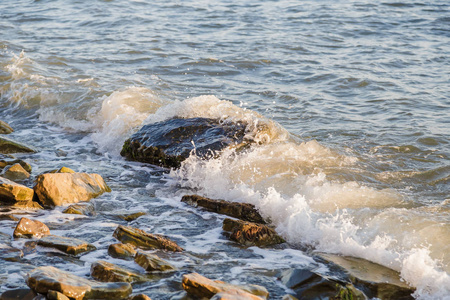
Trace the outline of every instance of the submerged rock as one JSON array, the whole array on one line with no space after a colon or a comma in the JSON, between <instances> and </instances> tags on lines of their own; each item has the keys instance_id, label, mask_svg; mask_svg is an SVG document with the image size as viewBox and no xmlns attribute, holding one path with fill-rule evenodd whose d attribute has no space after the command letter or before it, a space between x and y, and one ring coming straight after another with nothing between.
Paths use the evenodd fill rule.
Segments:
<instances>
[{"instance_id":1,"label":"submerged rock","mask_svg":"<svg viewBox=\"0 0 450 300\"><path fill-rule=\"evenodd\" d=\"M119 243L117 244L111 244L108 248L108 253L111 257L116 258L128 260L133 260L137 252L136 251L134 246L130 244L125 244Z\"/></svg>"},{"instance_id":2,"label":"submerged rock","mask_svg":"<svg viewBox=\"0 0 450 300\"><path fill-rule=\"evenodd\" d=\"M74 238L63 237L54 235L48 235L40 239L37 243L39 246L55 248L61 251L71 255L77 255L81 253L87 252L97 249L94 245L82 240Z\"/></svg>"},{"instance_id":3,"label":"submerged rock","mask_svg":"<svg viewBox=\"0 0 450 300\"><path fill-rule=\"evenodd\" d=\"M33 190L23 185L17 183L5 178L0 177L0 204L4 204L11 205L19 202L26 203L32 201L34 194Z\"/></svg>"},{"instance_id":4,"label":"submerged rock","mask_svg":"<svg viewBox=\"0 0 450 300\"><path fill-rule=\"evenodd\" d=\"M139 282L146 281L146 278L140 274L139 274L134 271L111 263L105 261L99 260L101 261L94 262L91 266L91 277L99 281L106 282Z\"/></svg>"},{"instance_id":5,"label":"submerged rock","mask_svg":"<svg viewBox=\"0 0 450 300\"><path fill-rule=\"evenodd\" d=\"M380 265L360 258L339 256L339 255L320 253L317 256L339 267L346 273L353 284L364 292L369 298L379 298L384 300L405 299L415 299L411 296L415 290L400 279L400 274L396 271Z\"/></svg>"},{"instance_id":6,"label":"submerged rock","mask_svg":"<svg viewBox=\"0 0 450 300\"><path fill-rule=\"evenodd\" d=\"M161 249L170 251L179 252L183 251L183 249L177 245L174 241L172 241L166 237L156 234L151 234L139 229L128 226L119 225L113 234L114 237L123 243L127 244L131 244L137 247L145 249Z\"/></svg>"},{"instance_id":7,"label":"submerged rock","mask_svg":"<svg viewBox=\"0 0 450 300\"><path fill-rule=\"evenodd\" d=\"M63 294L71 299L79 300L84 299L125 299L132 293L132 288L130 284L125 282L115 283L108 283L104 284L92 281L55 268L50 266L46 266L36 268L29 273L26 280L27 284L35 293L48 294L49 291L56 291Z\"/></svg>"},{"instance_id":8,"label":"submerged rock","mask_svg":"<svg viewBox=\"0 0 450 300\"><path fill-rule=\"evenodd\" d=\"M20 164L24 170L30 173L32 172L32 168L30 164L20 159L17 159L13 157L4 156L0 154L0 169L9 166L16 164Z\"/></svg>"},{"instance_id":9,"label":"submerged rock","mask_svg":"<svg viewBox=\"0 0 450 300\"><path fill-rule=\"evenodd\" d=\"M49 235L50 231L48 227L43 223L37 220L33 220L23 217L22 217L16 226L15 231L14 229L13 236L16 238L33 238L31 237L41 238L42 236Z\"/></svg>"},{"instance_id":10,"label":"submerged rock","mask_svg":"<svg viewBox=\"0 0 450 300\"><path fill-rule=\"evenodd\" d=\"M6 245L1 245L0 243L0 259L2 259L8 261L16 262L20 260L23 256L24 255L22 250Z\"/></svg>"},{"instance_id":11,"label":"submerged rock","mask_svg":"<svg viewBox=\"0 0 450 300\"><path fill-rule=\"evenodd\" d=\"M118 216L119 218L128 222L130 222L137 219L138 218L147 214L144 212L134 212L136 213L123 214L119 214Z\"/></svg>"},{"instance_id":12,"label":"submerged rock","mask_svg":"<svg viewBox=\"0 0 450 300\"><path fill-rule=\"evenodd\" d=\"M208 158L217 155L218 152L231 145L236 145L244 142L245 129L245 125L237 123L222 123L215 119L201 118L192 118L188 119L172 119L144 126L123 144L121 155L129 159L169 168L176 168L180 166L180 163L188 157L193 150L196 155L204 158Z\"/></svg>"},{"instance_id":13,"label":"submerged rock","mask_svg":"<svg viewBox=\"0 0 450 300\"><path fill-rule=\"evenodd\" d=\"M0 134L9 134L13 132L14 132L13 128L7 123L1 120L0 121Z\"/></svg>"},{"instance_id":14,"label":"submerged rock","mask_svg":"<svg viewBox=\"0 0 450 300\"><path fill-rule=\"evenodd\" d=\"M244 298L238 298L240 299L250 299L255 300L268 299L269 294L267 290L263 287L255 285L235 285L216 280L214 281L207 278L197 273L192 273L190 274L183 275L182 284L183 287L187 293L193 296L201 298L211 298L218 293L237 294Z\"/></svg>"},{"instance_id":15,"label":"submerged rock","mask_svg":"<svg viewBox=\"0 0 450 300\"><path fill-rule=\"evenodd\" d=\"M223 223L223 230L226 231L231 232L230 239L239 243L245 246L257 246L261 247L274 245L286 242L285 240L278 235L275 230L265 225L239 220L234 220L226 218Z\"/></svg>"},{"instance_id":16,"label":"submerged rock","mask_svg":"<svg viewBox=\"0 0 450 300\"><path fill-rule=\"evenodd\" d=\"M56 206L84 201L88 201L106 192L110 192L111 191L101 176L97 174L77 173L48 173L37 176L36 183L34 190L42 204L46 207L52 208Z\"/></svg>"},{"instance_id":17,"label":"submerged rock","mask_svg":"<svg viewBox=\"0 0 450 300\"><path fill-rule=\"evenodd\" d=\"M76 214L90 216L95 216L96 214L94 207L91 203L85 203L81 204L74 204L69 206L61 212L63 213L72 214Z\"/></svg>"},{"instance_id":18,"label":"submerged rock","mask_svg":"<svg viewBox=\"0 0 450 300\"><path fill-rule=\"evenodd\" d=\"M265 221L256 209L254 205L246 203L230 202L222 200L216 200L207 198L197 195L186 195L182 197L181 201L195 207L199 206L205 208L206 210L226 215L246 221L258 223L265 224Z\"/></svg>"},{"instance_id":19,"label":"submerged rock","mask_svg":"<svg viewBox=\"0 0 450 300\"><path fill-rule=\"evenodd\" d=\"M138 252L135 257L134 261L148 272L157 271L172 271L177 269L172 265L171 264L155 255L147 253L139 252Z\"/></svg>"},{"instance_id":20,"label":"submerged rock","mask_svg":"<svg viewBox=\"0 0 450 300\"><path fill-rule=\"evenodd\" d=\"M36 150L31 147L8 138L1 136L0 137L0 153L6 154L13 153L23 153L21 152L28 153L33 153L37 152Z\"/></svg>"},{"instance_id":21,"label":"submerged rock","mask_svg":"<svg viewBox=\"0 0 450 300\"><path fill-rule=\"evenodd\" d=\"M15 181L21 181L29 178L30 174L18 163L15 164L10 166L8 166L4 169L4 173L3 176L8 179Z\"/></svg>"}]
</instances>

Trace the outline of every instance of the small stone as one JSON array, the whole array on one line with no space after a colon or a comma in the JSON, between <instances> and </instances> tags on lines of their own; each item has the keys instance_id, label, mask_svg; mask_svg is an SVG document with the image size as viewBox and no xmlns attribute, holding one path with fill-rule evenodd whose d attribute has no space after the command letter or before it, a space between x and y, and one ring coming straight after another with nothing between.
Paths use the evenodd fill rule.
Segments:
<instances>
[{"instance_id":1,"label":"small stone","mask_svg":"<svg viewBox=\"0 0 450 300\"><path fill-rule=\"evenodd\" d=\"M56 173L75 173L75 171L67 167L63 167L59 169Z\"/></svg>"},{"instance_id":2,"label":"small stone","mask_svg":"<svg viewBox=\"0 0 450 300\"><path fill-rule=\"evenodd\" d=\"M129 298L128 300L150 300L152 299L148 296L144 294L137 294L139 295L135 295Z\"/></svg>"},{"instance_id":3,"label":"small stone","mask_svg":"<svg viewBox=\"0 0 450 300\"><path fill-rule=\"evenodd\" d=\"M225 292L221 292L214 295L210 300L262 300L263 298L254 295L242 290L236 290L238 289L234 290L229 290Z\"/></svg>"},{"instance_id":4,"label":"small stone","mask_svg":"<svg viewBox=\"0 0 450 300\"><path fill-rule=\"evenodd\" d=\"M118 215L119 217L120 218L128 222L132 221L142 216L147 214L144 212L135 212L137 213L124 214Z\"/></svg>"},{"instance_id":5,"label":"small stone","mask_svg":"<svg viewBox=\"0 0 450 300\"><path fill-rule=\"evenodd\" d=\"M4 177L13 181L21 181L29 178L30 174L18 163L15 164L7 167L5 167L3 175Z\"/></svg>"},{"instance_id":6,"label":"small stone","mask_svg":"<svg viewBox=\"0 0 450 300\"><path fill-rule=\"evenodd\" d=\"M29 153L33 153L37 152L37 151L29 146L26 145L15 141L11 139L1 136L0 139L0 153L4 154L15 153L20 153L24 152Z\"/></svg>"},{"instance_id":7,"label":"small stone","mask_svg":"<svg viewBox=\"0 0 450 300\"><path fill-rule=\"evenodd\" d=\"M28 173L31 173L32 172L32 168L30 164L20 159L16 159L13 157L7 157L0 154L0 169L9 166L19 163Z\"/></svg>"},{"instance_id":8,"label":"small stone","mask_svg":"<svg viewBox=\"0 0 450 300\"><path fill-rule=\"evenodd\" d=\"M223 231L231 231L230 239L239 243L246 246L269 246L279 244L286 241L278 235L275 230L265 225L239 220L234 220L226 218L223 223Z\"/></svg>"},{"instance_id":9,"label":"small stone","mask_svg":"<svg viewBox=\"0 0 450 300\"><path fill-rule=\"evenodd\" d=\"M136 251L134 246L130 244L126 244L118 243L116 244L111 244L108 248L108 253L111 257L116 258L128 260L133 260L136 254Z\"/></svg>"},{"instance_id":10,"label":"small stone","mask_svg":"<svg viewBox=\"0 0 450 300\"><path fill-rule=\"evenodd\" d=\"M96 262L91 265L91 277L99 281L106 282L139 282L146 281L145 277L139 274L132 270L122 267L116 265L105 261L100 260Z\"/></svg>"},{"instance_id":11,"label":"small stone","mask_svg":"<svg viewBox=\"0 0 450 300\"><path fill-rule=\"evenodd\" d=\"M9 134L13 132L14 132L13 128L7 123L1 120L0 121L0 134Z\"/></svg>"},{"instance_id":12,"label":"small stone","mask_svg":"<svg viewBox=\"0 0 450 300\"><path fill-rule=\"evenodd\" d=\"M52 235L48 235L40 239L37 243L39 246L55 248L59 250L68 254L75 255L82 253L91 251L96 249L95 245L90 244L85 241L79 239L73 238L64 237Z\"/></svg>"},{"instance_id":13,"label":"small stone","mask_svg":"<svg viewBox=\"0 0 450 300\"><path fill-rule=\"evenodd\" d=\"M76 214L90 216L95 216L96 214L94 207L91 203L85 203L81 204L75 204L71 205L61 212L63 213L72 214Z\"/></svg>"},{"instance_id":14,"label":"small stone","mask_svg":"<svg viewBox=\"0 0 450 300\"><path fill-rule=\"evenodd\" d=\"M46 297L49 300L71 300L68 297L61 293L57 291L51 290L49 290Z\"/></svg>"},{"instance_id":15,"label":"small stone","mask_svg":"<svg viewBox=\"0 0 450 300\"><path fill-rule=\"evenodd\" d=\"M226 215L246 221L258 223L265 224L265 221L256 209L254 205L246 203L230 202L222 200L216 200L203 197L196 195L184 195L181 201L195 207L199 206L205 208L206 210Z\"/></svg>"},{"instance_id":16,"label":"small stone","mask_svg":"<svg viewBox=\"0 0 450 300\"><path fill-rule=\"evenodd\" d=\"M158 256L151 254L140 252L138 252L135 257L135 262L143 268L148 272L157 271L172 271L177 269L172 265L164 260L160 259Z\"/></svg>"},{"instance_id":17,"label":"small stone","mask_svg":"<svg viewBox=\"0 0 450 300\"><path fill-rule=\"evenodd\" d=\"M299 299L293 296L294 295L286 294L288 295L284 295L282 299L283 300L297 300Z\"/></svg>"},{"instance_id":18,"label":"small stone","mask_svg":"<svg viewBox=\"0 0 450 300\"><path fill-rule=\"evenodd\" d=\"M29 202L33 200L33 196L34 194L33 190L23 185L14 182L6 178L0 177L0 204L6 204L11 205L18 202Z\"/></svg>"},{"instance_id":19,"label":"small stone","mask_svg":"<svg viewBox=\"0 0 450 300\"><path fill-rule=\"evenodd\" d=\"M127 244L131 244L137 247L145 249L161 249L169 251L180 252L184 250L174 242L167 238L161 235L153 234L148 233L142 230L128 226L118 226L113 235L117 239L123 243Z\"/></svg>"},{"instance_id":20,"label":"small stone","mask_svg":"<svg viewBox=\"0 0 450 300\"><path fill-rule=\"evenodd\" d=\"M35 220L31 220L27 218L23 217L22 217L16 226L13 235L16 238L30 238L34 237L37 238L41 238L42 236L49 235L50 231L48 227L43 223L39 221Z\"/></svg>"}]
</instances>

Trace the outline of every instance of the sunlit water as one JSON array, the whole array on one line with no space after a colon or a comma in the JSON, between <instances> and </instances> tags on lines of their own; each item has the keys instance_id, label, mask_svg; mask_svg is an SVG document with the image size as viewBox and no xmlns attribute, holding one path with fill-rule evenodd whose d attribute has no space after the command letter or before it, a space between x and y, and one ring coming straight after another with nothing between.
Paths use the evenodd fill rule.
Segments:
<instances>
[{"instance_id":1,"label":"sunlit water","mask_svg":"<svg viewBox=\"0 0 450 300\"><path fill-rule=\"evenodd\" d=\"M239 1L55 1L0 1L0 118L17 130L10 136L40 149L38 154L17 156L31 162L34 175L63 166L82 172L94 172L102 175L114 191L92 201L100 216L91 218L62 214L62 208L28 215L47 223L55 234L82 238L94 243L99 250L69 261L42 248L27 251L22 264L1 261L0 290L26 286L23 277L32 266L50 264L88 277L90 263L102 258L120 264L125 262L109 258L106 249L114 240L112 233L122 221L114 215L123 212L144 211L149 214L130 223L142 229L171 236L187 250L188 254L164 257L183 270L157 281L135 286L133 291L146 293L156 299L178 298L182 273L195 271L209 277L235 282L266 285L275 300L288 292L276 279L278 271L293 267L317 268L326 273L326 267L313 261L308 251L315 250L361 257L398 270L407 282L417 288L417 299L450 299L450 201L449 197L450 67L450 15L447 1L408 2L354 1L339 3L332 1ZM191 156L179 170L168 172L151 166L125 161L118 155L123 141L144 124L175 117L208 117L248 122L247 133L259 143L246 152L225 151L220 158L206 161ZM194 192L214 198L253 203L287 240L292 248L281 250L241 249L228 242L221 232L222 217L185 206L179 199ZM1 221L1 232L11 234L16 224L11 221ZM15 240L12 245L23 248L25 240Z\"/></svg>"}]
</instances>

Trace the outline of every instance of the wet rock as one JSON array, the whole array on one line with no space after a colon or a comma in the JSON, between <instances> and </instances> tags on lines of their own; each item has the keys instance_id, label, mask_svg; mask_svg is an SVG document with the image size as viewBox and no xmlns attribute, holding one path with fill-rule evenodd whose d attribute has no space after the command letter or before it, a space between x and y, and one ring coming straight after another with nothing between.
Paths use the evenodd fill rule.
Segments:
<instances>
[{"instance_id":1,"label":"wet rock","mask_svg":"<svg viewBox=\"0 0 450 300\"><path fill-rule=\"evenodd\" d=\"M260 300L264 298L262 298L249 293L242 290L229 290L229 291L217 293L209 300Z\"/></svg>"},{"instance_id":2,"label":"wet rock","mask_svg":"<svg viewBox=\"0 0 450 300\"><path fill-rule=\"evenodd\" d=\"M217 120L204 118L192 118L188 119L173 119L143 126L140 130L124 143L121 154L129 159L169 168L175 168L179 167L181 162L187 158L194 151L196 155L204 158L208 158L217 155L218 152L231 145L236 145L244 142L245 129L245 125L234 123L221 123Z\"/></svg>"},{"instance_id":3,"label":"wet rock","mask_svg":"<svg viewBox=\"0 0 450 300\"><path fill-rule=\"evenodd\" d=\"M223 230L226 231L231 232L230 239L241 244L245 246L257 246L261 247L274 245L286 242L285 240L278 235L275 230L265 225L248 222L240 220L234 220L226 218L223 223Z\"/></svg>"},{"instance_id":4,"label":"wet rock","mask_svg":"<svg viewBox=\"0 0 450 300\"><path fill-rule=\"evenodd\" d=\"M138 252L135 257L134 261L148 272L157 271L172 271L177 269L172 265L164 260L155 255L141 252Z\"/></svg>"},{"instance_id":5,"label":"wet rock","mask_svg":"<svg viewBox=\"0 0 450 300\"><path fill-rule=\"evenodd\" d=\"M292 295L286 294L288 295L284 295L282 299L283 300L298 300L298 298L297 298Z\"/></svg>"},{"instance_id":6,"label":"wet rock","mask_svg":"<svg viewBox=\"0 0 450 300\"><path fill-rule=\"evenodd\" d=\"M20 201L22 202L17 202L9 206L25 210L39 210L44 208L38 203L34 201L30 201L24 202Z\"/></svg>"},{"instance_id":7,"label":"wet rock","mask_svg":"<svg viewBox=\"0 0 450 300\"><path fill-rule=\"evenodd\" d=\"M111 190L106 184L101 176L97 174L77 173L48 173L37 176L36 183L34 190L42 204L46 207L52 208L56 206L80 202L81 201L87 201Z\"/></svg>"},{"instance_id":8,"label":"wet rock","mask_svg":"<svg viewBox=\"0 0 450 300\"><path fill-rule=\"evenodd\" d=\"M9 246L0 244L0 259L7 260L5 261L18 262L23 257L23 253L22 250Z\"/></svg>"},{"instance_id":9,"label":"wet rock","mask_svg":"<svg viewBox=\"0 0 450 300\"><path fill-rule=\"evenodd\" d=\"M227 293L233 295L239 294L244 295L249 298L241 298L244 299L251 299L255 300L268 299L269 294L267 290L263 287L255 285L235 285L216 280L214 281L207 278L197 273L193 273L189 274L183 275L182 284L183 287L187 293L193 296L201 298L206 298L210 299L215 295L219 293Z\"/></svg>"},{"instance_id":10,"label":"wet rock","mask_svg":"<svg viewBox=\"0 0 450 300\"><path fill-rule=\"evenodd\" d=\"M364 292L368 297L373 298L373 297L385 300L404 299L414 299L411 295L415 290L400 279L400 274L393 270L372 262L363 259L352 257L347 257L330 254L320 253L317 256L339 267L346 273L353 284Z\"/></svg>"},{"instance_id":11,"label":"wet rock","mask_svg":"<svg viewBox=\"0 0 450 300\"><path fill-rule=\"evenodd\" d=\"M49 291L56 291L72 299L78 300L85 299L125 299L132 293L132 288L130 284L125 282L115 283L99 283L77 276L50 266L36 268L29 273L26 280L27 284L35 293L48 294Z\"/></svg>"},{"instance_id":12,"label":"wet rock","mask_svg":"<svg viewBox=\"0 0 450 300\"><path fill-rule=\"evenodd\" d=\"M151 234L139 229L128 226L124 226L120 225L113 234L114 237L123 243L127 244L131 244L137 247L145 249L161 249L171 251L180 252L184 250L177 245L177 244L166 237L156 234Z\"/></svg>"},{"instance_id":13,"label":"wet rock","mask_svg":"<svg viewBox=\"0 0 450 300\"><path fill-rule=\"evenodd\" d=\"M226 215L246 221L265 224L265 222L262 217L256 209L254 205L246 203L230 202L222 200L215 200L203 197L196 195L187 195L183 196L181 201L195 207L199 206L205 208L206 210Z\"/></svg>"},{"instance_id":14,"label":"wet rock","mask_svg":"<svg viewBox=\"0 0 450 300\"><path fill-rule=\"evenodd\" d=\"M136 254L136 251L134 246L130 244L125 244L119 243L117 244L111 244L108 248L108 253L111 257L116 258L127 260L133 260Z\"/></svg>"},{"instance_id":15,"label":"wet rock","mask_svg":"<svg viewBox=\"0 0 450 300\"><path fill-rule=\"evenodd\" d=\"M37 152L36 150L31 147L8 138L1 136L0 137L0 153L6 154L13 153L33 153Z\"/></svg>"},{"instance_id":16,"label":"wet rock","mask_svg":"<svg viewBox=\"0 0 450 300\"><path fill-rule=\"evenodd\" d=\"M18 202L29 202L33 200L34 191L26 186L19 184L8 179L0 177L0 204L5 204L10 205L14 204Z\"/></svg>"},{"instance_id":17,"label":"wet rock","mask_svg":"<svg viewBox=\"0 0 450 300\"><path fill-rule=\"evenodd\" d=\"M135 212L137 213L123 214L118 215L118 217L125 221L130 222L146 214L145 212Z\"/></svg>"},{"instance_id":18,"label":"wet rock","mask_svg":"<svg viewBox=\"0 0 450 300\"><path fill-rule=\"evenodd\" d=\"M18 218L11 214L0 214L0 221L6 220L13 221L19 221L19 219Z\"/></svg>"},{"instance_id":19,"label":"wet rock","mask_svg":"<svg viewBox=\"0 0 450 300\"><path fill-rule=\"evenodd\" d=\"M31 220L27 218L23 217L22 217L16 226L15 231L14 229L13 236L16 238L30 238L34 237L37 238L41 238L42 236L49 235L50 231L48 227L43 223L37 220Z\"/></svg>"},{"instance_id":20,"label":"wet rock","mask_svg":"<svg viewBox=\"0 0 450 300\"><path fill-rule=\"evenodd\" d=\"M99 281L106 282L139 282L146 281L146 278L140 274L139 274L132 270L122 267L116 265L105 261L100 260L96 262L91 265L91 277Z\"/></svg>"},{"instance_id":21,"label":"wet rock","mask_svg":"<svg viewBox=\"0 0 450 300\"><path fill-rule=\"evenodd\" d=\"M32 290L27 288L28 289L16 289L3 292L0 296L0 300L32 300L35 298L37 294L33 291Z\"/></svg>"},{"instance_id":22,"label":"wet rock","mask_svg":"<svg viewBox=\"0 0 450 300\"><path fill-rule=\"evenodd\" d=\"M129 298L128 300L150 300L152 299L148 296L143 294L137 294L139 295L135 295Z\"/></svg>"},{"instance_id":23,"label":"wet rock","mask_svg":"<svg viewBox=\"0 0 450 300\"><path fill-rule=\"evenodd\" d=\"M9 134L13 132L14 132L13 128L7 123L1 120L0 121L0 134Z\"/></svg>"},{"instance_id":24,"label":"wet rock","mask_svg":"<svg viewBox=\"0 0 450 300\"><path fill-rule=\"evenodd\" d=\"M69 300L69 298L63 294L57 291L51 290L49 290L46 296L46 299L51 300Z\"/></svg>"},{"instance_id":25,"label":"wet rock","mask_svg":"<svg viewBox=\"0 0 450 300\"><path fill-rule=\"evenodd\" d=\"M79 239L73 238L64 237L52 235L48 235L40 239L37 243L39 246L55 248L61 251L71 255L77 255L81 253L88 252L96 249L97 248L93 245L87 242Z\"/></svg>"},{"instance_id":26,"label":"wet rock","mask_svg":"<svg viewBox=\"0 0 450 300\"><path fill-rule=\"evenodd\" d=\"M91 203L85 203L81 204L74 204L69 206L61 212L63 213L72 214L76 214L90 216L95 216L96 214L94 207Z\"/></svg>"},{"instance_id":27,"label":"wet rock","mask_svg":"<svg viewBox=\"0 0 450 300\"><path fill-rule=\"evenodd\" d=\"M20 159L17 159L9 157L3 156L0 153L0 169L5 167L14 165L15 164L20 164L24 170L30 173L32 172L32 168L30 164Z\"/></svg>"},{"instance_id":28,"label":"wet rock","mask_svg":"<svg viewBox=\"0 0 450 300\"><path fill-rule=\"evenodd\" d=\"M4 177L13 181L20 181L28 179L30 176L30 174L18 163L15 164L4 169L3 175Z\"/></svg>"}]
</instances>

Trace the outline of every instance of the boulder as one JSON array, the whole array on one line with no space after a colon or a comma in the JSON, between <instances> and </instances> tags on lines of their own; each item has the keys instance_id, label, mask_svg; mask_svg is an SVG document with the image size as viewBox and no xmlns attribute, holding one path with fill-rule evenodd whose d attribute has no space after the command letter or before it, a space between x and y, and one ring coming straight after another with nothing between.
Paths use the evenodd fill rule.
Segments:
<instances>
[{"instance_id":1,"label":"boulder","mask_svg":"<svg viewBox=\"0 0 450 300\"><path fill-rule=\"evenodd\" d=\"M0 153L4 154L15 153L33 153L37 152L36 150L31 147L8 138L1 136L0 137Z\"/></svg>"},{"instance_id":2,"label":"boulder","mask_svg":"<svg viewBox=\"0 0 450 300\"><path fill-rule=\"evenodd\" d=\"M14 204L18 202L26 203L32 201L34 194L33 190L23 185L14 182L6 178L0 177L0 204L5 204L10 205Z\"/></svg>"},{"instance_id":3,"label":"boulder","mask_svg":"<svg viewBox=\"0 0 450 300\"><path fill-rule=\"evenodd\" d=\"M411 296L415 290L400 279L400 274L396 271L380 265L360 258L341 256L332 254L318 253L318 257L339 268L346 273L353 284L362 291L370 298L379 298L385 300L389 300L400 299L404 300L415 299Z\"/></svg>"},{"instance_id":4,"label":"boulder","mask_svg":"<svg viewBox=\"0 0 450 300\"><path fill-rule=\"evenodd\" d=\"M4 170L3 175L4 177L13 181L20 181L28 179L30 176L30 174L18 163L15 164L10 166L7 166Z\"/></svg>"},{"instance_id":5,"label":"boulder","mask_svg":"<svg viewBox=\"0 0 450 300\"><path fill-rule=\"evenodd\" d=\"M108 248L108 253L111 257L116 258L127 260L133 260L136 254L136 251L134 246L130 244L125 244L119 243L117 244L111 244Z\"/></svg>"},{"instance_id":6,"label":"boulder","mask_svg":"<svg viewBox=\"0 0 450 300\"><path fill-rule=\"evenodd\" d=\"M116 265L105 261L99 260L101 261L94 262L91 266L91 277L99 281L106 282L131 282L129 283L146 281L147 280L143 275L139 274L132 270L122 267Z\"/></svg>"},{"instance_id":7,"label":"boulder","mask_svg":"<svg viewBox=\"0 0 450 300\"><path fill-rule=\"evenodd\" d=\"M120 154L129 159L152 164L168 168L177 168L192 152L203 158L213 157L226 147L243 143L245 134L245 125L238 123L222 123L218 120L205 118L196 118L184 119L178 118L164 121L143 126L139 131L126 140Z\"/></svg>"},{"instance_id":8,"label":"boulder","mask_svg":"<svg viewBox=\"0 0 450 300\"><path fill-rule=\"evenodd\" d=\"M29 287L36 293L47 294L51 291L56 291L72 299L78 300L85 299L125 299L132 293L132 288L130 284L125 282L115 283L100 283L77 276L50 266L46 266L42 267L39 267L33 270L27 275L26 282Z\"/></svg>"},{"instance_id":9,"label":"boulder","mask_svg":"<svg viewBox=\"0 0 450 300\"><path fill-rule=\"evenodd\" d=\"M87 242L79 239L73 238L64 237L53 235L47 235L40 239L37 243L39 246L55 248L67 254L73 255L77 255L81 253L88 252L96 249L95 245L90 244Z\"/></svg>"},{"instance_id":10,"label":"boulder","mask_svg":"<svg viewBox=\"0 0 450 300\"><path fill-rule=\"evenodd\" d=\"M239 220L235 220L226 218L223 223L223 230L226 231L231 232L230 239L241 244L245 246L257 246L261 247L274 245L286 242L285 240L278 235L275 230L265 225Z\"/></svg>"},{"instance_id":11,"label":"boulder","mask_svg":"<svg viewBox=\"0 0 450 300\"><path fill-rule=\"evenodd\" d=\"M16 238L30 238L34 237L37 238L41 238L42 236L49 235L50 231L48 227L43 223L37 220L31 220L27 218L23 217L22 217L16 226L15 231L14 229L13 236Z\"/></svg>"},{"instance_id":12,"label":"boulder","mask_svg":"<svg viewBox=\"0 0 450 300\"><path fill-rule=\"evenodd\" d=\"M128 226L119 225L113 234L114 237L123 243L127 244L131 244L137 247L145 249L159 249L177 252L183 251L183 249L177 245L174 241L172 241L166 237L156 234L151 234L139 229Z\"/></svg>"},{"instance_id":13,"label":"boulder","mask_svg":"<svg viewBox=\"0 0 450 300\"><path fill-rule=\"evenodd\" d=\"M195 207L199 206L205 208L206 210L226 215L246 221L265 224L265 222L262 217L256 209L254 205L246 203L230 202L222 200L216 200L203 197L196 195L186 195L182 197L181 201Z\"/></svg>"},{"instance_id":14,"label":"boulder","mask_svg":"<svg viewBox=\"0 0 450 300\"><path fill-rule=\"evenodd\" d=\"M48 173L37 176L36 183L34 190L42 204L46 207L52 208L56 206L80 202L81 201L87 201L111 190L106 184L101 176L97 174L77 173Z\"/></svg>"},{"instance_id":15,"label":"boulder","mask_svg":"<svg viewBox=\"0 0 450 300\"><path fill-rule=\"evenodd\" d=\"M157 255L147 253L139 252L138 252L135 257L134 261L148 272L157 271L172 271L177 269L172 265L164 260L159 258Z\"/></svg>"},{"instance_id":16,"label":"boulder","mask_svg":"<svg viewBox=\"0 0 450 300\"><path fill-rule=\"evenodd\" d=\"M95 216L96 214L94 207L91 203L82 203L78 204L74 204L69 206L61 212L63 213L72 214L76 214L90 216Z\"/></svg>"},{"instance_id":17,"label":"boulder","mask_svg":"<svg viewBox=\"0 0 450 300\"><path fill-rule=\"evenodd\" d=\"M183 275L182 281L182 285L186 292L191 295L195 297L202 298L206 298L210 299L215 295L219 293L224 293L233 294L240 293L252 298L242 298L245 299L251 299L255 300L268 299L269 294L267 290L263 287L255 285L235 285L216 280L214 281L207 278L197 273L193 273L189 274Z\"/></svg>"},{"instance_id":18,"label":"boulder","mask_svg":"<svg viewBox=\"0 0 450 300\"><path fill-rule=\"evenodd\" d=\"M7 123L1 120L0 121L0 134L9 134L13 132L14 132L13 128Z\"/></svg>"}]
</instances>

